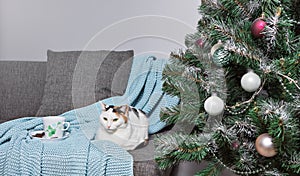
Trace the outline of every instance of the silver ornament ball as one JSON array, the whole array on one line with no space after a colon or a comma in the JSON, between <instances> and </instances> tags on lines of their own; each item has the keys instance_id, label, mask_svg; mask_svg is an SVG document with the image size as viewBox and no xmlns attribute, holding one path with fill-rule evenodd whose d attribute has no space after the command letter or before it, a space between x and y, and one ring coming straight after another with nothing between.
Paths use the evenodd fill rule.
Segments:
<instances>
[{"instance_id":1,"label":"silver ornament ball","mask_svg":"<svg viewBox=\"0 0 300 176\"><path fill-rule=\"evenodd\" d=\"M222 99L217 96L218 95L213 94L211 97L207 98L205 102L204 103L204 108L206 112L210 115L214 116L219 115L223 112L224 108L224 103Z\"/></svg>"},{"instance_id":2,"label":"silver ornament ball","mask_svg":"<svg viewBox=\"0 0 300 176\"><path fill-rule=\"evenodd\" d=\"M251 70L252 71L250 71L244 75L243 76L241 80L241 85L244 90L248 92L253 92L257 90L261 84L261 80L259 76Z\"/></svg>"}]
</instances>

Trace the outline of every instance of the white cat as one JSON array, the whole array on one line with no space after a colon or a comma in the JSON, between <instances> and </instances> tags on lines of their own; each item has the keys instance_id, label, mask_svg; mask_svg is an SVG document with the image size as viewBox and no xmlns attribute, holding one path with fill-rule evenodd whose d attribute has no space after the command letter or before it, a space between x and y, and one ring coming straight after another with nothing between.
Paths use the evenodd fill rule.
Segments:
<instances>
[{"instance_id":1,"label":"white cat","mask_svg":"<svg viewBox=\"0 0 300 176\"><path fill-rule=\"evenodd\" d=\"M100 126L96 134L95 139L98 140L108 140L113 142L117 144L123 148L127 150L133 150L142 143L148 142L148 120L146 115L142 111L135 108L127 105L119 106L105 105L104 103L100 102L102 109L102 111L99 118L100 122Z\"/></svg>"}]
</instances>

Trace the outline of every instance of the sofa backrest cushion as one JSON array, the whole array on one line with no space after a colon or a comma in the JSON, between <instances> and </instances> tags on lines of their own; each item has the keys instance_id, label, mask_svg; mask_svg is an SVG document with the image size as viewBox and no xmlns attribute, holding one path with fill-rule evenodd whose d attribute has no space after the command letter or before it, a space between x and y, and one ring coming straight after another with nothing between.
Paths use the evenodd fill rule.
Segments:
<instances>
[{"instance_id":1,"label":"sofa backrest cushion","mask_svg":"<svg viewBox=\"0 0 300 176\"><path fill-rule=\"evenodd\" d=\"M46 82L44 90L44 95L42 100L42 104L37 113L36 116L58 115L75 108L80 108L98 101L112 96L121 95L125 92L125 90L131 68L133 56L133 50L125 51L108 51L104 50L98 51L73 51L57 52L48 50L47 55L47 67Z\"/></svg>"},{"instance_id":2,"label":"sofa backrest cushion","mask_svg":"<svg viewBox=\"0 0 300 176\"><path fill-rule=\"evenodd\" d=\"M17 61L0 61L0 123L21 117L31 116L35 115L40 105L43 95L45 82L46 72L46 62Z\"/></svg>"}]
</instances>

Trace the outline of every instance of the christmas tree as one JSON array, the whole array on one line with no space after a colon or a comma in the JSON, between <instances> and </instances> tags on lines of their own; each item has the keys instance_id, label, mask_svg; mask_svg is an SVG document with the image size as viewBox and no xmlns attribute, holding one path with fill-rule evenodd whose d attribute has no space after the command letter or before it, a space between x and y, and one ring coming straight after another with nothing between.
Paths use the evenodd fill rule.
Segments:
<instances>
[{"instance_id":1,"label":"christmas tree","mask_svg":"<svg viewBox=\"0 0 300 176\"><path fill-rule=\"evenodd\" d=\"M196 33L187 35L185 44L187 49L171 53L171 60L164 70L164 91L173 96L178 96L181 100L178 106L162 110L161 118L169 124L175 124L174 128L178 128L179 132L158 136L156 140L156 160L161 168L166 168L177 164L181 161L193 161L200 162L204 160L209 162L206 168L200 171L195 175L219 175L223 169L228 169L238 175L300 175L300 51L300 32L299 28L300 20L300 0L202 0L199 10L201 15Z\"/></svg>"}]
</instances>

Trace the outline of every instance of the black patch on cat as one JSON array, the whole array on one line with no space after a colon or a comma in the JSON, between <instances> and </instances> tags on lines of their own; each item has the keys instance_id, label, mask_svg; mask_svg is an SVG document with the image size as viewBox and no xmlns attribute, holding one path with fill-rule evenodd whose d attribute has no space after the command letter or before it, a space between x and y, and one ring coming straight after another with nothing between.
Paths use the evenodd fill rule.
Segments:
<instances>
[{"instance_id":1,"label":"black patch on cat","mask_svg":"<svg viewBox=\"0 0 300 176\"><path fill-rule=\"evenodd\" d=\"M141 112L145 115L147 114L142 110L140 109Z\"/></svg>"},{"instance_id":2,"label":"black patch on cat","mask_svg":"<svg viewBox=\"0 0 300 176\"><path fill-rule=\"evenodd\" d=\"M134 110L133 111L138 118L139 118L138 114L138 110L135 108L132 107L128 110L130 111ZM139 111L145 115L147 114L143 111L144 110L139 109Z\"/></svg>"},{"instance_id":3,"label":"black patch on cat","mask_svg":"<svg viewBox=\"0 0 300 176\"><path fill-rule=\"evenodd\" d=\"M110 109L112 109L112 112L116 112L117 111L113 108L116 106L110 105L109 105L105 107L105 110L108 111Z\"/></svg>"},{"instance_id":4,"label":"black patch on cat","mask_svg":"<svg viewBox=\"0 0 300 176\"><path fill-rule=\"evenodd\" d=\"M138 109L132 108L131 108L137 117L139 118L139 114L137 110Z\"/></svg>"}]
</instances>

